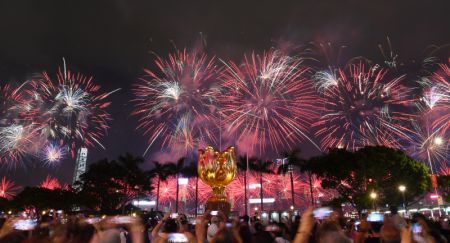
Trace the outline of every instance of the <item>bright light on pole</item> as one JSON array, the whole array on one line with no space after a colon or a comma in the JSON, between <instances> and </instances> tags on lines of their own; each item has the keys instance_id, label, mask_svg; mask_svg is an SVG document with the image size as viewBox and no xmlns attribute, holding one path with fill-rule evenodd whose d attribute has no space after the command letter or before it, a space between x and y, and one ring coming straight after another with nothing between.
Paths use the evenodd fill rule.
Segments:
<instances>
[{"instance_id":1,"label":"bright light on pole","mask_svg":"<svg viewBox=\"0 0 450 243\"><path fill-rule=\"evenodd\" d=\"M403 208L405 212L406 215L406 203L405 196L406 186L402 185L400 185L398 189L399 189L399 190L402 194L403 204Z\"/></svg>"},{"instance_id":2,"label":"bright light on pole","mask_svg":"<svg viewBox=\"0 0 450 243\"><path fill-rule=\"evenodd\" d=\"M370 195L371 200L372 198L372 204L374 205L372 205L374 212L376 210L375 205L375 201L377 197L377 194L375 192L371 192Z\"/></svg>"}]
</instances>

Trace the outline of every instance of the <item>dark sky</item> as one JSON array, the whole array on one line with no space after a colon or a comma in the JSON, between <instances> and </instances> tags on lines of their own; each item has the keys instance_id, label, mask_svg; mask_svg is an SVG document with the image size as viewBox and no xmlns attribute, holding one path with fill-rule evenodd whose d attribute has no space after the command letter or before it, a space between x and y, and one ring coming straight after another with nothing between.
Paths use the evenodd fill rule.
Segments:
<instances>
[{"instance_id":1,"label":"dark sky","mask_svg":"<svg viewBox=\"0 0 450 243\"><path fill-rule=\"evenodd\" d=\"M449 20L450 0L436 1L393 0L385 1L364 0L308 1L244 1L208 1L180 0L176 1L128 0L66 0L46 1L0 0L0 82L22 82L35 73L45 70L54 72L65 57L70 68L95 77L105 90L123 89L113 96L113 104L110 111L114 119L108 135L103 141L108 150L91 149L88 161L92 162L104 157L113 158L127 151L141 155L145 149L145 138L134 130L137 123L129 114L132 108L129 102L131 98L130 85L141 76L143 67L150 67L155 57L149 52L153 51L161 55L174 51L172 41L180 48L194 45L199 39L201 32L207 41L207 51L226 60L230 59L238 61L246 51L267 49L276 45L278 39L298 44L314 41L331 41L337 46L348 45L348 56L360 55L381 58L376 44L385 42L386 35L391 38L395 50L405 59L421 56L426 46L432 44L442 45L450 42ZM48 174L58 176L64 183L71 180L74 162L69 160L57 168L43 168L30 165L14 170L3 170L1 174L7 174L19 184L28 185L40 182Z\"/></svg>"}]
</instances>

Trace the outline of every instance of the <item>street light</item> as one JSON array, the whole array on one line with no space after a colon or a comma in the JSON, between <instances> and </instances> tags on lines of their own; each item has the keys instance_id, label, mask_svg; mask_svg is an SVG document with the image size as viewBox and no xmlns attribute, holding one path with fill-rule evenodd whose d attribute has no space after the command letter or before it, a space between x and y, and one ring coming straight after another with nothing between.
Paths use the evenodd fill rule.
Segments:
<instances>
[{"instance_id":1,"label":"street light","mask_svg":"<svg viewBox=\"0 0 450 243\"><path fill-rule=\"evenodd\" d=\"M375 207L375 201L377 197L377 194L375 192L371 192L370 195L370 196L372 200L373 205L372 205L374 210L376 210Z\"/></svg>"},{"instance_id":2,"label":"street light","mask_svg":"<svg viewBox=\"0 0 450 243\"><path fill-rule=\"evenodd\" d=\"M406 215L406 211L405 196L406 186L402 185L400 185L398 189L400 189L398 190L402 193L403 203L403 208L405 212Z\"/></svg>"}]
</instances>

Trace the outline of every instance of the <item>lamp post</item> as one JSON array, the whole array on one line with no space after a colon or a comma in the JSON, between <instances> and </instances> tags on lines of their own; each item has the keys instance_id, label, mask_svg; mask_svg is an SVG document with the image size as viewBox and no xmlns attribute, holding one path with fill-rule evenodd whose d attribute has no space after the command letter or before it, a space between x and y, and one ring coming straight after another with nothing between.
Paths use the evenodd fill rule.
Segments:
<instances>
[{"instance_id":1,"label":"lamp post","mask_svg":"<svg viewBox=\"0 0 450 243\"><path fill-rule=\"evenodd\" d=\"M399 189L399 190L402 194L403 204L403 208L405 211L405 215L406 213L406 203L405 196L406 186L402 185L400 185L398 189Z\"/></svg>"},{"instance_id":2,"label":"lamp post","mask_svg":"<svg viewBox=\"0 0 450 243\"><path fill-rule=\"evenodd\" d=\"M377 197L377 194L375 192L371 192L370 194L370 198L372 199L373 206L372 204L373 208L374 212L376 210L375 205L375 201Z\"/></svg>"}]
</instances>

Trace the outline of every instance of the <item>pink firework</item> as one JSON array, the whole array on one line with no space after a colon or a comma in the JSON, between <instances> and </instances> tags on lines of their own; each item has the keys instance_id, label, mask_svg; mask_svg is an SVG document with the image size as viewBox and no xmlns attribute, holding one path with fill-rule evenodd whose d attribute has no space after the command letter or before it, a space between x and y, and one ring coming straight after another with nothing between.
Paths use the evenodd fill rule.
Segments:
<instances>
[{"instance_id":1,"label":"pink firework","mask_svg":"<svg viewBox=\"0 0 450 243\"><path fill-rule=\"evenodd\" d=\"M242 144L241 149L245 146L247 151L262 153L268 146L276 151L284 146L289 147L303 139L309 139L306 133L310 125L318 114L320 100L316 95L311 81L306 78L307 67L303 65L300 59L287 56L276 51L269 51L260 56L253 53L251 56L245 56L244 61L240 66L232 62L228 64L223 76L223 91L220 98L225 119L224 124L228 124L227 131L236 138L238 145Z\"/></svg>"},{"instance_id":2,"label":"pink firework","mask_svg":"<svg viewBox=\"0 0 450 243\"><path fill-rule=\"evenodd\" d=\"M107 93L102 92L100 86L95 84L92 77L87 77L79 73L74 73L66 69L65 64L62 71L61 68L53 79L47 72L43 72L40 79L34 80L32 83L33 88L29 91L31 115L30 119L40 124L41 128L41 134L50 140L57 141L62 141L66 144L70 145L73 158L75 150L79 146L93 146L98 145L103 147L100 141L109 127L108 123L111 119L109 114L106 110L111 103L108 99L109 95L118 90Z\"/></svg>"},{"instance_id":3,"label":"pink firework","mask_svg":"<svg viewBox=\"0 0 450 243\"><path fill-rule=\"evenodd\" d=\"M447 162L441 162L439 165L439 169L438 174L441 175L450 176L450 167Z\"/></svg>"},{"instance_id":4,"label":"pink firework","mask_svg":"<svg viewBox=\"0 0 450 243\"><path fill-rule=\"evenodd\" d=\"M171 202L171 201L175 202L176 198L176 180L174 177L170 177L165 181L161 181L160 186L160 193L159 198L160 204L166 204ZM156 187L153 194L155 195L156 191Z\"/></svg>"},{"instance_id":5,"label":"pink firework","mask_svg":"<svg viewBox=\"0 0 450 243\"><path fill-rule=\"evenodd\" d=\"M23 116L24 112L23 108L24 100L22 93L22 89L23 85L17 88L13 88L11 85L7 84L3 86L0 86L0 162L5 163L9 166L16 165L16 162L23 156L31 152L32 147L32 142L36 134L35 130L36 126L26 121Z\"/></svg>"},{"instance_id":6,"label":"pink firework","mask_svg":"<svg viewBox=\"0 0 450 243\"><path fill-rule=\"evenodd\" d=\"M278 191L279 196L283 199L292 200L291 185L290 176L291 175L288 174L284 175L279 175L279 183L280 187ZM296 202L302 202L304 199L304 185L301 181L301 177L299 174L295 173L293 175L293 182L294 198Z\"/></svg>"},{"instance_id":7,"label":"pink firework","mask_svg":"<svg viewBox=\"0 0 450 243\"><path fill-rule=\"evenodd\" d=\"M50 190L61 189L61 186L57 178L55 178L49 175L47 175L47 176L43 182L42 182L40 186L41 188L45 188Z\"/></svg>"},{"instance_id":8,"label":"pink firework","mask_svg":"<svg viewBox=\"0 0 450 243\"><path fill-rule=\"evenodd\" d=\"M360 64L350 64L344 69L339 69L335 71L318 71L314 76L317 86L323 95L324 101L323 113L319 120L314 125L317 129L316 134L321 140L322 149L333 148L343 148L354 150L367 145L381 145L397 148L401 146L400 141L408 138L409 129L402 124L406 121L413 119L414 115L404 112L412 103L410 89L401 84L405 76L389 78L386 70Z\"/></svg>"},{"instance_id":9,"label":"pink firework","mask_svg":"<svg viewBox=\"0 0 450 243\"><path fill-rule=\"evenodd\" d=\"M322 180L316 176L312 174L311 181L311 186L310 184L309 176L305 174L302 174L301 178L302 178L301 182L301 186L303 189L304 197L309 199L310 201L311 191L311 187L312 187L313 194L314 200L319 200L327 201L333 198L336 194L333 190L325 189L322 188Z\"/></svg>"},{"instance_id":10,"label":"pink firework","mask_svg":"<svg viewBox=\"0 0 450 243\"><path fill-rule=\"evenodd\" d=\"M16 196L17 192L21 189L21 186L16 185L14 182L10 181L5 177L3 177L1 181L0 188L0 196L9 200Z\"/></svg>"},{"instance_id":11,"label":"pink firework","mask_svg":"<svg viewBox=\"0 0 450 243\"><path fill-rule=\"evenodd\" d=\"M154 61L159 70L155 71L144 69L147 76L141 79L141 82L135 85L134 92L136 98L134 99L136 110L132 113L140 117L138 129L143 129L145 134L149 136L146 153L155 141L159 139L162 141L162 146L173 146L181 143L187 153L198 148L198 142L206 140L211 142L215 142L214 131L218 129L215 125L217 99L219 88L216 83L221 70L216 65L216 58L208 58L206 54L194 52L190 53L185 49L172 54L166 59L159 57Z\"/></svg>"},{"instance_id":12,"label":"pink firework","mask_svg":"<svg viewBox=\"0 0 450 243\"><path fill-rule=\"evenodd\" d=\"M450 153L449 154L450 149L448 141L449 141L448 134L445 133L444 127L437 127L433 126L433 120L430 116L430 113L424 113L421 118L414 121L412 123L414 130L411 137L411 141L409 145L409 150L410 154L428 165L432 173L436 172L435 168L437 164L448 161Z\"/></svg>"},{"instance_id":13,"label":"pink firework","mask_svg":"<svg viewBox=\"0 0 450 243\"><path fill-rule=\"evenodd\" d=\"M232 202L234 206L235 204L238 208L239 207L244 204L245 191L245 187L244 176L243 172L239 172L236 176L234 180L226 187L226 193L228 197ZM251 190L250 187L247 191L247 198L250 198L250 194L256 194L255 190L256 191L259 187L255 186L258 184L253 176L251 176L251 173L248 173L247 181L248 185L251 185ZM259 189L258 192L259 194Z\"/></svg>"},{"instance_id":14,"label":"pink firework","mask_svg":"<svg viewBox=\"0 0 450 243\"><path fill-rule=\"evenodd\" d=\"M420 105L425 108L425 112L426 112L435 119L433 123L434 129L442 129L443 133L450 132L450 64L450 58L447 62L439 65L439 70L433 73L432 77L420 79L421 83L424 87L423 96L420 100Z\"/></svg>"},{"instance_id":15,"label":"pink firework","mask_svg":"<svg viewBox=\"0 0 450 243\"><path fill-rule=\"evenodd\" d=\"M212 190L210 186L206 184L201 180L199 178L198 185L198 204L205 204L208 199L212 194ZM188 189L189 193L189 198L191 201L195 201L195 178L189 180L189 185Z\"/></svg>"}]
</instances>

